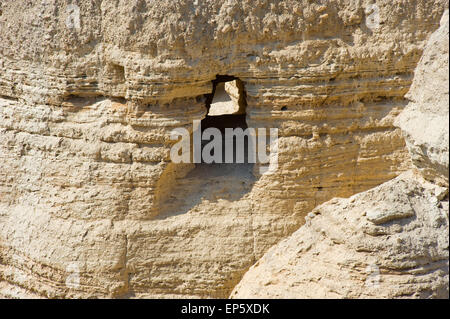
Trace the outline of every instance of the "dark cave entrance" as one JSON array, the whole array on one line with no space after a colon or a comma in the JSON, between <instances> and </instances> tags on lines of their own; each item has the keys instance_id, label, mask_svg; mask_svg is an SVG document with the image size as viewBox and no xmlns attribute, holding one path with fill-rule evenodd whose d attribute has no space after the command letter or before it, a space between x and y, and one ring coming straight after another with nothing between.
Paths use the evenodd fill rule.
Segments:
<instances>
[{"instance_id":1,"label":"dark cave entrance","mask_svg":"<svg viewBox=\"0 0 450 319\"><path fill-rule=\"evenodd\" d=\"M185 176L178 178L172 189L172 193L170 198L161 209L161 214L157 217L163 219L188 212L199 206L208 207L209 203L221 201L228 201L231 206L233 201L239 201L250 192L257 178L253 172L255 165L253 161L249 161L247 154L251 140L246 138L238 146L233 136L232 142L233 157L227 162L225 156L226 129L240 129L244 131L248 128L246 120L246 96L244 83L234 76L217 76L212 82L213 86L213 92L204 96L207 113L206 117L200 122L201 129L194 127L191 137L191 152L195 167ZM202 140L203 134L212 128L219 136L221 144L221 156L219 161L204 161L203 157L197 158L195 149L199 146L196 141L201 141L198 153L202 153L215 138ZM236 148L240 149L244 143L244 157L242 162L236 158Z\"/></svg>"},{"instance_id":2,"label":"dark cave entrance","mask_svg":"<svg viewBox=\"0 0 450 319\"><path fill-rule=\"evenodd\" d=\"M244 83L239 79L233 76L223 75L217 75L215 80L212 81L213 87L212 93L206 95L206 107L208 112L205 118L201 122L201 126L202 140L202 155L206 146L208 149L207 154L215 155L215 149L211 150L207 145L213 140L212 136L208 136L208 129L216 129L220 132L222 140L222 154L217 154L214 160L206 159L202 156L202 164L208 164L212 165L217 164L227 165L234 164L249 164L248 154L249 146L251 142L248 137L244 137L244 147L238 143L236 137L230 136L226 134L226 129L242 129L244 132L248 127L246 120L246 95ZM230 151L226 146L232 144L232 161L229 154L226 158L226 152Z\"/></svg>"}]
</instances>

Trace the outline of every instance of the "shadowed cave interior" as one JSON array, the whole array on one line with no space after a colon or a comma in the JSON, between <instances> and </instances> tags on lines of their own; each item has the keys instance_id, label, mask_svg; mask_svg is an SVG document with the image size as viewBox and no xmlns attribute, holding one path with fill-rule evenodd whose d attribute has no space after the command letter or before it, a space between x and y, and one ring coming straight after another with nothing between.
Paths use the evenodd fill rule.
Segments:
<instances>
[{"instance_id":1,"label":"shadowed cave interior","mask_svg":"<svg viewBox=\"0 0 450 319\"><path fill-rule=\"evenodd\" d=\"M240 128L244 130L247 128L245 109L246 105L244 84L238 79L232 76L217 76L213 82L213 92L205 96L206 100L207 115L201 122L201 133L210 128L216 128L222 133L222 163L207 163L203 162L195 164L195 168L184 177L178 179L173 187L171 196L162 209L159 220L186 213L203 205L203 201L215 202L221 199L225 199L229 201L235 201L239 200L249 193L256 180L253 171L254 163L248 163L248 148L249 140L245 137L244 150L244 163L238 163L236 159L236 139L233 139L233 163L225 163L225 128ZM202 143L202 149L212 140L205 140Z\"/></svg>"},{"instance_id":2,"label":"shadowed cave interior","mask_svg":"<svg viewBox=\"0 0 450 319\"><path fill-rule=\"evenodd\" d=\"M246 120L246 95L244 85L242 81L235 77L226 75L217 75L215 80L212 81L213 89L212 93L206 95L206 107L208 111L207 115L201 122L202 137L205 131L210 128L215 128L219 130L222 136L222 156L221 163L205 161L202 156L202 164L218 165L222 164L221 170L227 165L244 165L251 169L251 164L248 159L248 154L249 140L246 136L243 151L244 161L239 161L236 155L238 152L242 153L242 148L237 145L236 138L233 138L233 159L232 163L227 162L225 156L225 146L227 141L225 132L226 128L247 130L248 126ZM213 138L208 139L202 139L202 154L206 145L211 142ZM211 149L211 155L214 155L214 149Z\"/></svg>"}]
</instances>

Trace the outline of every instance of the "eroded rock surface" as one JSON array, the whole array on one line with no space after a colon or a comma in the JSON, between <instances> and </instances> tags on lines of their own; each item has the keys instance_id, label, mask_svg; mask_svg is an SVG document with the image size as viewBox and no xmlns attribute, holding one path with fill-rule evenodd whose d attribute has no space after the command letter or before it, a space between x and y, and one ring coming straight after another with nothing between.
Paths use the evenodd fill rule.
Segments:
<instances>
[{"instance_id":1,"label":"eroded rock surface","mask_svg":"<svg viewBox=\"0 0 450 319\"><path fill-rule=\"evenodd\" d=\"M231 295L235 298L449 298L449 207L448 184L448 40L448 10L441 19L441 27L432 35L416 72L414 83L409 94L413 101L402 114L400 122L408 141L409 149L419 170L412 170L371 190L355 195L347 199L334 199L309 212L306 224L287 239L269 250L245 275ZM435 182L426 181L423 176Z\"/></svg>"},{"instance_id":2,"label":"eroded rock surface","mask_svg":"<svg viewBox=\"0 0 450 319\"><path fill-rule=\"evenodd\" d=\"M353 196L348 199L334 199L318 207L311 212L305 225L287 239L269 250L245 275L232 294L232 298L448 298L449 236L448 225L448 194L442 201L436 196L447 189L428 183L419 175L411 171L403 174L395 179L373 189ZM383 218L374 218L375 214Z\"/></svg>"},{"instance_id":3,"label":"eroded rock surface","mask_svg":"<svg viewBox=\"0 0 450 319\"><path fill-rule=\"evenodd\" d=\"M449 21L448 12L442 17L440 29L432 35L425 49L424 54L415 73L415 77L410 91L407 96L411 101L395 122L402 130L405 136L408 148L415 166L419 168L425 178L448 186L449 170L449 65L448 57L449 53Z\"/></svg>"},{"instance_id":4,"label":"eroded rock surface","mask_svg":"<svg viewBox=\"0 0 450 319\"><path fill-rule=\"evenodd\" d=\"M347 197L388 181L412 166L400 129L392 124L407 103L405 98L427 38L438 27L439 19L448 2L440 0L390 1L364 1L344 0L327 2L250 0L240 1L139 1L78 1L76 6L60 0L35 1L2 1L0 11L0 282L0 295L9 297L31 295L38 297L227 297L246 270L272 246L302 226L306 214L319 204L337 196ZM279 169L272 175L260 175L258 165L229 166L175 165L169 159L171 129L181 127L192 129L192 121L206 116L205 99L217 74L239 78L246 87L246 117L248 126L279 128Z\"/></svg>"}]
</instances>

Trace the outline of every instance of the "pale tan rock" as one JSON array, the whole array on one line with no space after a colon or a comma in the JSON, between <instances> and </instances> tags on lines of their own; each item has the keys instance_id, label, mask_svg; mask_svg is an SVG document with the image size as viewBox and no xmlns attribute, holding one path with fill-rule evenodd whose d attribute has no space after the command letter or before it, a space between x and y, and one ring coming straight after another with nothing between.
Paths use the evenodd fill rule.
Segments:
<instances>
[{"instance_id":1,"label":"pale tan rock","mask_svg":"<svg viewBox=\"0 0 450 319\"><path fill-rule=\"evenodd\" d=\"M448 80L448 10L441 19L441 27L431 36L420 63L409 96L414 100L401 115L398 122L405 134L414 163L422 175L412 170L375 188L346 199L334 199L320 206L307 215L307 223L291 236L269 250L246 274L230 295L234 298L449 298L449 208L448 185ZM436 183L426 181L423 176Z\"/></svg>"},{"instance_id":2,"label":"pale tan rock","mask_svg":"<svg viewBox=\"0 0 450 319\"><path fill-rule=\"evenodd\" d=\"M239 111L239 107L235 101L230 95L228 91L225 87L227 83L218 83L213 100L211 106L209 110L208 115L213 116L228 114L235 114Z\"/></svg>"},{"instance_id":3,"label":"pale tan rock","mask_svg":"<svg viewBox=\"0 0 450 319\"><path fill-rule=\"evenodd\" d=\"M271 247L304 224L304 216L316 206L336 196L347 197L383 183L412 167L401 132L393 123L408 101L404 98L428 36L436 29L447 0L420 0L410 3L388 0L378 1L378 12L366 1L339 0L322 6L307 0L261 1L170 1L76 1L79 9L61 0L34 1L2 1L0 20L0 239L0 295L9 297L31 295L38 297L227 297L247 269ZM174 165L169 158L171 129L181 127L192 129L192 121L206 117L205 94L210 94L216 74L236 76L245 84L247 124L252 127L279 127L279 168L273 175L259 175L259 166L232 166Z\"/></svg>"},{"instance_id":4,"label":"pale tan rock","mask_svg":"<svg viewBox=\"0 0 450 319\"><path fill-rule=\"evenodd\" d=\"M245 114L246 110L246 96L244 84L239 80L231 80L233 81L222 82L217 85L212 103L208 113L208 115L213 116L228 114Z\"/></svg>"},{"instance_id":5,"label":"pale tan rock","mask_svg":"<svg viewBox=\"0 0 450 319\"><path fill-rule=\"evenodd\" d=\"M407 96L411 101L395 122L403 131L414 165L419 168L425 178L448 186L449 170L449 59L449 20L448 9L441 19L441 26L430 38L420 62L415 72L415 77L410 91Z\"/></svg>"},{"instance_id":6,"label":"pale tan rock","mask_svg":"<svg viewBox=\"0 0 450 319\"><path fill-rule=\"evenodd\" d=\"M433 195L437 186L426 181L419 175L411 171L373 189L353 196L348 199L335 199L319 206L308 216L306 224L288 238L273 247L247 272L231 294L231 298L448 298L449 292L448 257L449 234L448 211L448 197L441 202ZM382 210L394 213L383 220L373 219L372 212Z\"/></svg>"}]
</instances>

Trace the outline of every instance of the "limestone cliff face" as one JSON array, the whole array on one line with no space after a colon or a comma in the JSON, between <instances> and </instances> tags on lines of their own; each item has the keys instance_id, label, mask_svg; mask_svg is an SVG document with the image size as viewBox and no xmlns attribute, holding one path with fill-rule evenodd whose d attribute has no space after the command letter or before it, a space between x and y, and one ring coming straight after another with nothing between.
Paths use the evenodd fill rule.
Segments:
<instances>
[{"instance_id":1,"label":"limestone cliff face","mask_svg":"<svg viewBox=\"0 0 450 319\"><path fill-rule=\"evenodd\" d=\"M308 216L306 224L287 239L269 250L247 273L231 294L237 298L449 298L449 212L448 179L448 140L449 133L448 122L448 44L448 10L441 19L441 27L431 36L416 72L414 83L408 96L414 98L400 116L401 127L404 131L416 168L394 179L368 191L353 196L348 199L334 199L314 209ZM426 177L436 183L428 182L422 177ZM448 181L445 187L437 185Z\"/></svg>"},{"instance_id":2,"label":"limestone cliff face","mask_svg":"<svg viewBox=\"0 0 450 319\"><path fill-rule=\"evenodd\" d=\"M347 197L384 183L412 166L400 129L392 123L408 102L405 98L427 38L437 28L447 0L388 1L315 1L193 1L67 1L49 0L36 3L28 1L3 1L0 10L0 296L73 297L227 297L245 271L272 246L304 224L304 216L316 206L336 196ZM192 128L192 121L206 116L205 102L217 75L230 75L241 80L246 90L246 117L248 126L279 128L279 169L272 175L260 175L258 165L217 166L172 164L169 158L171 129L178 127Z\"/></svg>"},{"instance_id":3,"label":"limestone cliff face","mask_svg":"<svg viewBox=\"0 0 450 319\"><path fill-rule=\"evenodd\" d=\"M449 41L448 14L445 14L441 21L441 27L432 36L428 42L422 58L416 71L412 87L406 97L412 101L396 120L396 124L402 129L410 153L415 166L419 168L424 177L436 183L448 186L449 170L449 65L448 57L449 53Z\"/></svg>"},{"instance_id":4,"label":"limestone cliff face","mask_svg":"<svg viewBox=\"0 0 450 319\"><path fill-rule=\"evenodd\" d=\"M410 171L373 189L353 196L348 199L334 199L314 209L309 215L306 224L288 238L269 250L244 276L231 295L234 298L443 298L449 297L448 257L448 190L425 181L421 176Z\"/></svg>"}]
</instances>

